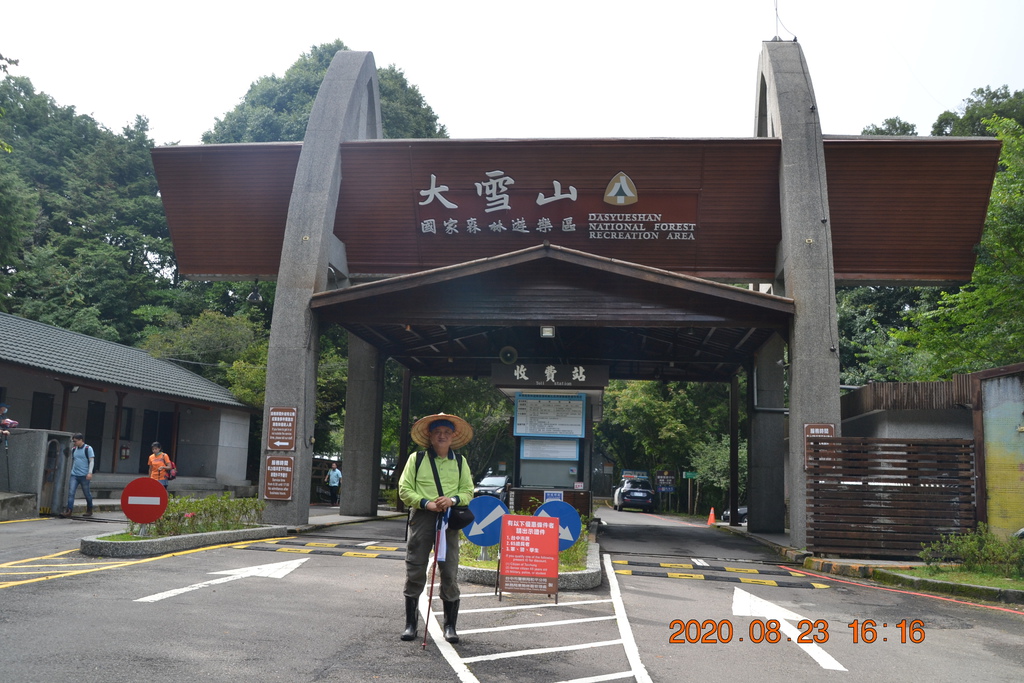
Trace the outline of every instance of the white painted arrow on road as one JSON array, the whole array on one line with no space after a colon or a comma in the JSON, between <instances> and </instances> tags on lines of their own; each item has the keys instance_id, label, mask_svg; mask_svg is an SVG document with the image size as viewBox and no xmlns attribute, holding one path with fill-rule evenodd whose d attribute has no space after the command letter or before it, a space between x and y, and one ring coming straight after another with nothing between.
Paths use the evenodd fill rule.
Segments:
<instances>
[{"instance_id":1,"label":"white painted arrow on road","mask_svg":"<svg viewBox=\"0 0 1024 683\"><path fill-rule=\"evenodd\" d=\"M301 559L224 571L210 572L212 574L227 574L225 577L195 584L183 588L175 589L137 599L136 602L155 602L185 593L207 587L244 578L253 577L282 578L298 567L310 558L301 558Z\"/></svg>"},{"instance_id":2,"label":"white painted arrow on road","mask_svg":"<svg viewBox=\"0 0 1024 683\"><path fill-rule=\"evenodd\" d=\"M734 616L762 617L779 621L781 631L808 654L823 668L830 670L847 671L841 664L819 646L815 644L799 643L800 629L788 622L806 620L803 616L735 587L732 610Z\"/></svg>"},{"instance_id":3,"label":"white painted arrow on road","mask_svg":"<svg viewBox=\"0 0 1024 683\"><path fill-rule=\"evenodd\" d=\"M812 657L822 669L827 669L831 671L846 671L846 667L840 664L833 655L829 654L813 643L803 643L797 642L800 637L800 630L789 622L803 622L806 617L738 588L732 590L732 613L736 616L762 616L778 620L779 631L783 633Z\"/></svg>"}]
</instances>

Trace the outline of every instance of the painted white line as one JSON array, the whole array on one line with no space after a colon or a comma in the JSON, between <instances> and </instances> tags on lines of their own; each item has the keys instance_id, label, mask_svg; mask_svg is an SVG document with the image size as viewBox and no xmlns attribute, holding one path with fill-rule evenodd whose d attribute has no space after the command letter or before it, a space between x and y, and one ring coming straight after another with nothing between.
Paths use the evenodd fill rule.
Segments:
<instances>
[{"instance_id":1,"label":"painted white line","mask_svg":"<svg viewBox=\"0 0 1024 683\"><path fill-rule=\"evenodd\" d=\"M573 679L559 682L560 683L599 683L605 681L620 680L622 679L633 678L633 673L630 671L608 674L607 674L590 677Z\"/></svg>"},{"instance_id":2,"label":"painted white line","mask_svg":"<svg viewBox=\"0 0 1024 683\"><path fill-rule=\"evenodd\" d=\"M491 661L495 660L552 653L557 652L571 651L623 644L621 639L614 640L588 643L584 644L514 651L465 658L461 661L468 663L482 661Z\"/></svg>"},{"instance_id":3,"label":"painted white line","mask_svg":"<svg viewBox=\"0 0 1024 683\"><path fill-rule=\"evenodd\" d=\"M466 665L464 661L451 644L444 640L442 625L431 615L426 592L420 594L419 605L419 611L423 618L430 637L428 644L433 643L451 667L461 683L479 683L479 681ZM417 639L415 647L421 647L423 641Z\"/></svg>"},{"instance_id":4,"label":"painted white line","mask_svg":"<svg viewBox=\"0 0 1024 683\"><path fill-rule=\"evenodd\" d=\"M697 558L691 558L691 562L695 565L700 566L710 566L707 562L701 559Z\"/></svg>"},{"instance_id":5,"label":"painted white line","mask_svg":"<svg viewBox=\"0 0 1024 683\"><path fill-rule=\"evenodd\" d=\"M129 495L127 502L131 505L160 505L161 501L160 497L152 496L133 496Z\"/></svg>"},{"instance_id":6,"label":"painted white line","mask_svg":"<svg viewBox=\"0 0 1024 683\"><path fill-rule=\"evenodd\" d=\"M540 628L567 625L573 625L586 622L591 622L616 619L615 615L575 619L533 623L525 624L483 628L459 631L463 634L494 632L507 631L531 628Z\"/></svg>"},{"instance_id":7,"label":"painted white line","mask_svg":"<svg viewBox=\"0 0 1024 683\"><path fill-rule=\"evenodd\" d=\"M604 554L605 571L609 581L611 595L620 632L622 643L633 674L637 683L653 683L651 678L640 659L639 652L628 621L610 554Z\"/></svg>"},{"instance_id":8,"label":"painted white line","mask_svg":"<svg viewBox=\"0 0 1024 683\"><path fill-rule=\"evenodd\" d=\"M375 545L378 545L382 543L382 541L369 541L357 544L357 546L363 547Z\"/></svg>"},{"instance_id":9,"label":"painted white line","mask_svg":"<svg viewBox=\"0 0 1024 683\"><path fill-rule=\"evenodd\" d=\"M734 616L764 617L777 620L780 625L780 629L790 640L801 648L817 662L823 669L842 671L848 670L817 644L807 644L798 642L801 633L799 629L789 622L805 620L805 618L785 608L753 595L735 586L732 611Z\"/></svg>"},{"instance_id":10,"label":"painted white line","mask_svg":"<svg viewBox=\"0 0 1024 683\"><path fill-rule=\"evenodd\" d=\"M207 587L244 578L246 577L242 575L236 574L204 582L181 588L171 590L141 598L134 600L137 602L155 602Z\"/></svg>"},{"instance_id":11,"label":"painted white line","mask_svg":"<svg viewBox=\"0 0 1024 683\"><path fill-rule=\"evenodd\" d=\"M594 600L562 601L557 604L553 603L541 603L526 605L511 605L506 607L484 608L472 609L468 610L460 609L460 614L475 612L491 612L508 611L528 609L543 608L569 607L577 605L603 603L612 602L612 599L596 599Z\"/></svg>"}]
</instances>

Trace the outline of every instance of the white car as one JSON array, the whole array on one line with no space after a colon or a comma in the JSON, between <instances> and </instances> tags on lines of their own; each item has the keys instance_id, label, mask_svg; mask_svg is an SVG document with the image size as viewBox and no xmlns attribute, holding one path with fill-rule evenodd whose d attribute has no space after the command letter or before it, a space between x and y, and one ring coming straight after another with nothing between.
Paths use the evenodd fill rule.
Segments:
<instances>
[{"instance_id":1,"label":"white car","mask_svg":"<svg viewBox=\"0 0 1024 683\"><path fill-rule=\"evenodd\" d=\"M613 506L615 510L622 510L626 508L636 508L648 511L653 511L655 506L654 492L650 480L639 478L624 478L613 492Z\"/></svg>"}]
</instances>

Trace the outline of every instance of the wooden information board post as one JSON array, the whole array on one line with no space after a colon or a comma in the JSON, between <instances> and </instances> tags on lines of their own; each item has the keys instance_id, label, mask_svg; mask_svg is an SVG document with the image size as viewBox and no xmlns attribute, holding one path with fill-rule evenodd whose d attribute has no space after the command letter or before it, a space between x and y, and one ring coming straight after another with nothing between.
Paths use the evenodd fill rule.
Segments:
<instances>
[{"instance_id":1,"label":"wooden information board post","mask_svg":"<svg viewBox=\"0 0 1024 683\"><path fill-rule=\"evenodd\" d=\"M504 515L502 519L501 552L499 563L498 592L500 602L503 592L537 593L555 597L556 605L558 601L558 561L559 539L558 518L514 515Z\"/></svg>"}]
</instances>

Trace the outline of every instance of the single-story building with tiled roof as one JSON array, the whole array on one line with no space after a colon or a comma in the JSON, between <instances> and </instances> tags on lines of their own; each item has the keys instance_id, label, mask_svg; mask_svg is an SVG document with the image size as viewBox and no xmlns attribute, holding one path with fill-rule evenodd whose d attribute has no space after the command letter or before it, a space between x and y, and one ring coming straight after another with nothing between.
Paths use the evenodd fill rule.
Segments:
<instances>
[{"instance_id":1,"label":"single-story building with tiled roof","mask_svg":"<svg viewBox=\"0 0 1024 683\"><path fill-rule=\"evenodd\" d=\"M102 488L102 478L117 481L147 473L152 441L159 441L177 464L179 477L203 478L230 487L247 485L246 469L251 408L238 401L227 389L169 361L155 358L143 350L107 341L0 312L0 401L9 404L8 417L19 421L19 428L82 433L96 453L93 488Z\"/></svg>"}]
</instances>

